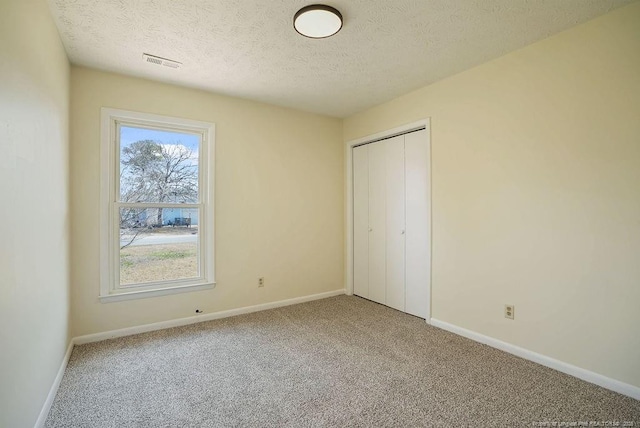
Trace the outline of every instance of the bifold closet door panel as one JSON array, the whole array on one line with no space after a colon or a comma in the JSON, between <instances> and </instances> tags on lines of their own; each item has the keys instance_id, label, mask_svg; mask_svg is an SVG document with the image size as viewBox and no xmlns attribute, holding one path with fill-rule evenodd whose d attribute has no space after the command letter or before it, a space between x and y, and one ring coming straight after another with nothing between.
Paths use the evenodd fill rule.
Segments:
<instances>
[{"instance_id":1,"label":"bifold closet door panel","mask_svg":"<svg viewBox=\"0 0 640 428\"><path fill-rule=\"evenodd\" d=\"M386 149L386 258L386 305L401 311L405 311L405 185L405 169L404 136L399 136L384 141Z\"/></svg>"},{"instance_id":2,"label":"bifold closet door panel","mask_svg":"<svg viewBox=\"0 0 640 428\"><path fill-rule=\"evenodd\" d=\"M368 144L369 188L369 208L368 212L369 222L368 269L369 299L382 304L386 304L386 288L385 284L386 276L386 202L386 148L385 141Z\"/></svg>"},{"instance_id":3,"label":"bifold closet door panel","mask_svg":"<svg viewBox=\"0 0 640 428\"><path fill-rule=\"evenodd\" d=\"M353 246L354 294L365 298L369 297L369 270L368 266L369 262L368 250L369 244L369 221L368 217L369 205L368 197L369 187L368 146L365 145L354 148L352 157L353 165L353 228L354 238Z\"/></svg>"},{"instance_id":4,"label":"bifold closet door panel","mask_svg":"<svg viewBox=\"0 0 640 428\"><path fill-rule=\"evenodd\" d=\"M429 206L430 182L429 148L428 141L429 135L426 130L405 134L405 169L406 203L406 303L405 312L419 317L426 318L427 310L430 306L430 299L428 288L431 273L429 268L431 255L429 226L431 211Z\"/></svg>"}]
</instances>

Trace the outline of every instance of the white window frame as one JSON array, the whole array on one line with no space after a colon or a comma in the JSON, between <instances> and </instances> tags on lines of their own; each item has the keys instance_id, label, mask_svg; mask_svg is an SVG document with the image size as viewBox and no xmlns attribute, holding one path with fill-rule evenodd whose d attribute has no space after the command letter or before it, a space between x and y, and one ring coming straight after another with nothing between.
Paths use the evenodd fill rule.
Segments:
<instances>
[{"instance_id":1,"label":"white window frame","mask_svg":"<svg viewBox=\"0 0 640 428\"><path fill-rule=\"evenodd\" d=\"M100 221L100 301L104 303L109 302L158 296L213 288L215 284L214 265L214 212L215 124L211 123L110 108L101 108L101 181L100 198L101 202ZM196 134L201 136L198 165L199 171L198 203L192 204L170 203L138 203L132 205L143 208L165 207L194 208L200 210L198 230L199 239L198 260L200 276L196 278L153 282L124 287L119 284L120 264L120 239L119 208L131 205L119 201L119 130L122 125L135 127Z\"/></svg>"}]
</instances>

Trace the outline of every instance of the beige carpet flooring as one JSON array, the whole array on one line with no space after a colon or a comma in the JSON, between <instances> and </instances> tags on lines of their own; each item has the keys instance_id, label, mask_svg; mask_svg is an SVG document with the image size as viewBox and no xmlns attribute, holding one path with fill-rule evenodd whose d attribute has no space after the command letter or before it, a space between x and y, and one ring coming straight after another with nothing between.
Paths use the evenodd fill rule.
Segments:
<instances>
[{"instance_id":1,"label":"beige carpet flooring","mask_svg":"<svg viewBox=\"0 0 640 428\"><path fill-rule=\"evenodd\" d=\"M581 423L640 426L640 402L561 373L430 326L422 320L357 297L341 296L314 302L75 347L60 388L45 425L49 427L407 427L440 426L447 427L576 426Z\"/></svg>"}]
</instances>

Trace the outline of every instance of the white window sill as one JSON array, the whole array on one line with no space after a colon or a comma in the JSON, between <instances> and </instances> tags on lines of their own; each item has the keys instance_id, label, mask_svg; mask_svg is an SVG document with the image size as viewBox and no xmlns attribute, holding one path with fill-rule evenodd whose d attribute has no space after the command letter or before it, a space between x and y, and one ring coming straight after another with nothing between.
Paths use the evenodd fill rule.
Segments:
<instances>
[{"instance_id":1,"label":"white window sill","mask_svg":"<svg viewBox=\"0 0 640 428\"><path fill-rule=\"evenodd\" d=\"M214 281L213 283L209 283L179 286L167 288L148 290L143 290L120 292L115 292L111 294L98 296L101 303L108 303L129 300L148 298L174 294L212 289L216 286Z\"/></svg>"}]
</instances>

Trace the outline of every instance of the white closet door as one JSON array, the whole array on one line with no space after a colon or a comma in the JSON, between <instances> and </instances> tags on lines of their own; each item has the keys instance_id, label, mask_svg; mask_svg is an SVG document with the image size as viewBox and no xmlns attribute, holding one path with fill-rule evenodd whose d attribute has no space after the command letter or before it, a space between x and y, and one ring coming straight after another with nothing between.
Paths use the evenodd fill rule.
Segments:
<instances>
[{"instance_id":1,"label":"white closet door","mask_svg":"<svg viewBox=\"0 0 640 428\"><path fill-rule=\"evenodd\" d=\"M398 136L384 141L386 156L386 305L401 311L405 311L405 167L404 136Z\"/></svg>"},{"instance_id":2,"label":"white closet door","mask_svg":"<svg viewBox=\"0 0 640 428\"><path fill-rule=\"evenodd\" d=\"M386 274L386 238L385 234L386 224L386 205L385 201L386 193L386 148L385 141L368 144L369 176L369 209L368 213L369 221L368 271L369 299L382 304L386 304L386 288L385 284Z\"/></svg>"},{"instance_id":3,"label":"white closet door","mask_svg":"<svg viewBox=\"0 0 640 428\"><path fill-rule=\"evenodd\" d=\"M430 305L430 298L428 290L430 279L430 260L431 256L429 223L431 212L429 204L430 196L430 175L428 135L426 130L405 134L405 171L406 195L406 312L426 319Z\"/></svg>"},{"instance_id":4,"label":"white closet door","mask_svg":"<svg viewBox=\"0 0 640 428\"><path fill-rule=\"evenodd\" d=\"M369 267L368 269L369 261L368 251L369 243L369 221L368 217L369 205L369 188L368 145L353 148L353 213L354 217L353 221L354 245L353 263L354 277L354 294L365 298L369 298Z\"/></svg>"}]
</instances>

